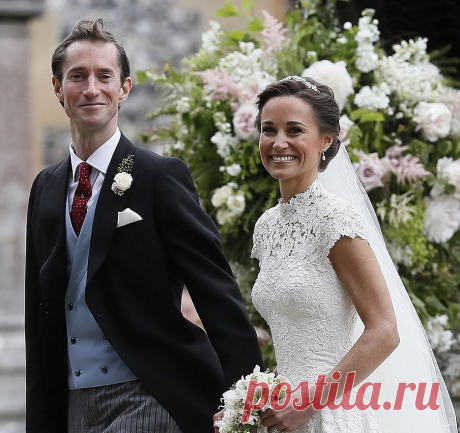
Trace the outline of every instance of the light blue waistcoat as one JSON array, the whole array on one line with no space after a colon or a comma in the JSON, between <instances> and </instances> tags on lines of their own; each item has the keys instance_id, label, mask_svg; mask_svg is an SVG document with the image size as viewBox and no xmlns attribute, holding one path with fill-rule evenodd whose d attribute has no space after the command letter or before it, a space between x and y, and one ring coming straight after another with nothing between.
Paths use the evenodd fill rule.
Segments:
<instances>
[{"instance_id":1,"label":"light blue waistcoat","mask_svg":"<svg viewBox=\"0 0 460 433\"><path fill-rule=\"evenodd\" d=\"M89 250L94 216L99 193L89 208L81 230L80 237L76 236L72 226L68 201L66 207L66 238L68 258L67 269L69 277L69 283L66 294L66 311L68 346L68 358L69 366L68 383L69 389L87 388L108 385L137 379L125 364L104 335L87 306L85 299Z\"/></svg>"}]
</instances>

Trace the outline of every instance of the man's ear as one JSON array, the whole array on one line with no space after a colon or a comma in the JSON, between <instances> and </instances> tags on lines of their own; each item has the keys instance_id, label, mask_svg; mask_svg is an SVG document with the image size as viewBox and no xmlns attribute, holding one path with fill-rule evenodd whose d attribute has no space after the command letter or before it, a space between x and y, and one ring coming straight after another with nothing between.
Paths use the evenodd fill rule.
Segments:
<instances>
[{"instance_id":1,"label":"man's ear","mask_svg":"<svg viewBox=\"0 0 460 433\"><path fill-rule=\"evenodd\" d=\"M119 101L121 102L127 99L128 96L131 90L133 84L132 81L131 77L127 77L124 82L122 86L120 87L119 96Z\"/></svg>"},{"instance_id":2,"label":"man's ear","mask_svg":"<svg viewBox=\"0 0 460 433\"><path fill-rule=\"evenodd\" d=\"M52 78L52 82L55 94L61 103L65 102L62 94L62 87L57 77L53 76Z\"/></svg>"}]
</instances>

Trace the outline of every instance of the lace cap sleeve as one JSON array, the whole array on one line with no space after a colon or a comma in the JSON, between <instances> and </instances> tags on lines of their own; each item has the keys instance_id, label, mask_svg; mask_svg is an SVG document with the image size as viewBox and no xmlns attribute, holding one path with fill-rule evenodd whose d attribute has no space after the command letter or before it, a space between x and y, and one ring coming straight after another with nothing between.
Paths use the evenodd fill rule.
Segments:
<instances>
[{"instance_id":1,"label":"lace cap sleeve","mask_svg":"<svg viewBox=\"0 0 460 433\"><path fill-rule=\"evenodd\" d=\"M357 209L352 204L340 198L328 222L326 229L326 255L329 255L331 250L338 240L344 237L354 238L359 237L368 242L368 237L363 220Z\"/></svg>"}]
</instances>

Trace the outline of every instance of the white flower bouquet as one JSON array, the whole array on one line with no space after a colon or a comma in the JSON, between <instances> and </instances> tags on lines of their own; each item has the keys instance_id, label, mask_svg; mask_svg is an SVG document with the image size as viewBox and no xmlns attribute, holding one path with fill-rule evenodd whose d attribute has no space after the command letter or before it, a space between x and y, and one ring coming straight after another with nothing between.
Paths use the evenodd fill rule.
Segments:
<instances>
[{"instance_id":1,"label":"white flower bouquet","mask_svg":"<svg viewBox=\"0 0 460 433\"><path fill-rule=\"evenodd\" d=\"M262 412L270 407L270 397L274 389L278 386L279 393L278 398L283 397L286 391L282 384L289 383L287 379L275 374L274 372L261 372L258 364L252 373L238 380L229 390L224 393L222 398L224 411L223 418L214 424L219 428L219 433L264 433L268 431L260 422L259 411Z\"/></svg>"}]
</instances>

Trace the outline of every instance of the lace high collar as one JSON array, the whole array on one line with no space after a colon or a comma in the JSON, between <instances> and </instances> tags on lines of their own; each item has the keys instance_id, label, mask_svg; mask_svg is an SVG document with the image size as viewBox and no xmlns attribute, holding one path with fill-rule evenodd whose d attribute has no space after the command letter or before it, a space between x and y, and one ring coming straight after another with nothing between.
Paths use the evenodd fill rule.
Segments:
<instances>
[{"instance_id":1,"label":"lace high collar","mask_svg":"<svg viewBox=\"0 0 460 433\"><path fill-rule=\"evenodd\" d=\"M279 198L278 201L279 206L282 211L288 211L296 208L312 201L313 198L319 196L322 192L322 185L318 178L315 178L311 184L306 191L295 194L291 199L286 202L284 202L282 198Z\"/></svg>"}]
</instances>

